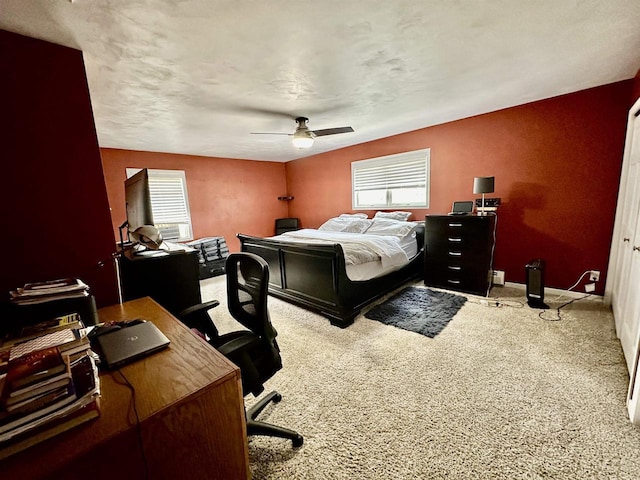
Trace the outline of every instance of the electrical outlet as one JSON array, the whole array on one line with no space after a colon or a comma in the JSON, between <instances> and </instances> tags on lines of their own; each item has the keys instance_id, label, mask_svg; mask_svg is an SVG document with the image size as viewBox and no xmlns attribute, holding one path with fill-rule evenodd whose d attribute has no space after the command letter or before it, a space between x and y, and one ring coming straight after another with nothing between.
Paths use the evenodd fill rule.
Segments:
<instances>
[{"instance_id":1,"label":"electrical outlet","mask_svg":"<svg viewBox=\"0 0 640 480\"><path fill-rule=\"evenodd\" d=\"M585 285L585 292L590 293L595 291L595 283L590 283Z\"/></svg>"},{"instance_id":2,"label":"electrical outlet","mask_svg":"<svg viewBox=\"0 0 640 480\"><path fill-rule=\"evenodd\" d=\"M492 281L493 285L499 285L504 286L505 284L505 272L503 271L497 270L493 270L492 273Z\"/></svg>"},{"instance_id":3,"label":"electrical outlet","mask_svg":"<svg viewBox=\"0 0 640 480\"><path fill-rule=\"evenodd\" d=\"M590 275L590 281L595 282L599 281L600 275L600 271L592 270L591 270Z\"/></svg>"}]
</instances>

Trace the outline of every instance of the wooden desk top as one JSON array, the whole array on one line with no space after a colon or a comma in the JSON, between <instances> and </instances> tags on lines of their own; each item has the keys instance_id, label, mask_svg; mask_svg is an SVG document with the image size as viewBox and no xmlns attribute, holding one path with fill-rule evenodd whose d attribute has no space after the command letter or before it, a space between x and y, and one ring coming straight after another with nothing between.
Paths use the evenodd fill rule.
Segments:
<instances>
[{"instance_id":1,"label":"wooden desk top","mask_svg":"<svg viewBox=\"0 0 640 480\"><path fill-rule=\"evenodd\" d=\"M240 382L240 370L149 297L139 299L100 309L98 313L101 322L130 320L140 318L153 322L171 341L168 348L125 366L120 369L135 389L135 400L140 422L169 407L181 404L199 396L203 390L230 380ZM119 372L101 372L101 417L12 456L0 462L0 471L22 472L28 464L28 474L14 478L35 478L44 477L83 455L98 451L105 442L130 430L136 425L136 418L132 406L132 393ZM91 477L91 472L85 472Z\"/></svg>"}]
</instances>

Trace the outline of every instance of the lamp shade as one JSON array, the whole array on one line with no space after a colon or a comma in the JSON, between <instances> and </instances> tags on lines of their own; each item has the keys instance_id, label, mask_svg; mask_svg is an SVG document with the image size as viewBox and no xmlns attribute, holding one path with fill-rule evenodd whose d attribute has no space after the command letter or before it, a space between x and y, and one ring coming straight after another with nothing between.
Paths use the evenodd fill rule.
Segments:
<instances>
[{"instance_id":1,"label":"lamp shade","mask_svg":"<svg viewBox=\"0 0 640 480\"><path fill-rule=\"evenodd\" d=\"M475 177L474 179L473 194L479 194L490 193L494 192L494 176L490 177Z\"/></svg>"}]
</instances>

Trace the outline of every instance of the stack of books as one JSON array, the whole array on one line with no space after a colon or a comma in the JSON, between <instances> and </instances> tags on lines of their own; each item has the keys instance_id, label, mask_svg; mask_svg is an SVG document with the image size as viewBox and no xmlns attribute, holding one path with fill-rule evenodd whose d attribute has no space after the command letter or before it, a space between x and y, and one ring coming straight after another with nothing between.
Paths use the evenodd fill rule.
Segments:
<instances>
[{"instance_id":1,"label":"stack of books","mask_svg":"<svg viewBox=\"0 0 640 480\"><path fill-rule=\"evenodd\" d=\"M12 302L19 305L28 305L44 303L57 300L69 298L80 298L89 296L89 286L79 279L73 278L60 279L42 282L28 283L22 287L10 292Z\"/></svg>"},{"instance_id":2,"label":"stack of books","mask_svg":"<svg viewBox=\"0 0 640 480\"><path fill-rule=\"evenodd\" d=\"M20 329L19 333L5 336L0 347L0 452L0 459L12 454L99 416L99 379L94 354L91 350L84 325L77 314L71 314Z\"/></svg>"}]
</instances>

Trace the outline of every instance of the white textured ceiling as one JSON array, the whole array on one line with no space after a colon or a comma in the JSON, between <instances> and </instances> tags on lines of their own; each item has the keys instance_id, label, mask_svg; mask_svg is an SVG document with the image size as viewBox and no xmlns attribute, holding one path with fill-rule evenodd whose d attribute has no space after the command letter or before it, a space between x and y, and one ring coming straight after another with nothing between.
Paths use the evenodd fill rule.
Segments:
<instances>
[{"instance_id":1,"label":"white textured ceiling","mask_svg":"<svg viewBox=\"0 0 640 480\"><path fill-rule=\"evenodd\" d=\"M640 66L640 0L314 0L0 0L0 28L83 50L100 147L264 160L286 161L482 113L633 77ZM319 138L310 150L295 150L287 136L250 135L251 131L293 133L297 116L308 116L310 130L351 125L356 132Z\"/></svg>"}]
</instances>

